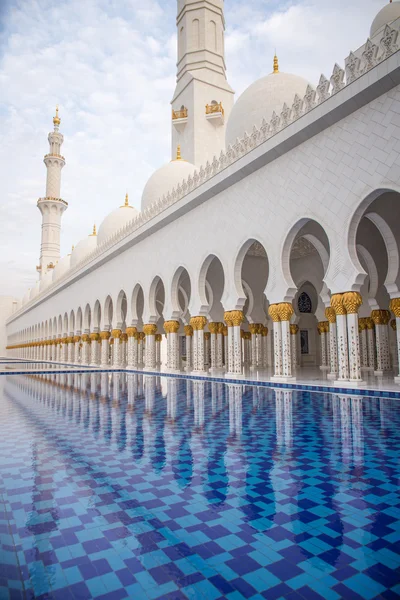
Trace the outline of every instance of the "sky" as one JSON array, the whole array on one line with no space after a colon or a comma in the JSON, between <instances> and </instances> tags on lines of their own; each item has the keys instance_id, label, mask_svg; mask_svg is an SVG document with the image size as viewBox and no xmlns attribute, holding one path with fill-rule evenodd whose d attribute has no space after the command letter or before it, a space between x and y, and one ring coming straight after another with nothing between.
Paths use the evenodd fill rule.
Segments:
<instances>
[{"instance_id":1,"label":"sky","mask_svg":"<svg viewBox=\"0 0 400 600\"><path fill-rule=\"evenodd\" d=\"M22 296L37 280L36 268L40 253L41 215L35 203L45 194L46 171L42 158L48 151L47 134L51 131L55 105L59 104L66 162L62 175L61 197L70 204L62 220L61 254L66 254L113 210L122 204L127 190L132 204L138 208L145 183L154 171L170 159L170 101L175 87L176 67L176 0L0 0L0 295ZM387 0L225 0L227 77L238 97L254 80L271 72L273 55L276 47L281 71L299 74L316 86L322 72L329 78L336 62L343 66L345 56L366 42L373 18Z\"/></svg>"}]
</instances>

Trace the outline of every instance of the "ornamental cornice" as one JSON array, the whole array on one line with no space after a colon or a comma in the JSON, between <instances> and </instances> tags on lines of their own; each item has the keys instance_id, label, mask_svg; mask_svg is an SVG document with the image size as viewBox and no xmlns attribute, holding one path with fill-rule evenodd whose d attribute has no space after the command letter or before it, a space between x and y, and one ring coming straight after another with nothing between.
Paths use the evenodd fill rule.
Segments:
<instances>
[{"instance_id":1,"label":"ornamental cornice","mask_svg":"<svg viewBox=\"0 0 400 600\"><path fill-rule=\"evenodd\" d=\"M372 89L372 84L366 80L356 90L337 99L343 90L371 70L398 52L396 41L400 26L400 19L386 26L379 39L369 40L355 52L351 52L345 60L344 69L335 63L330 79L322 75L315 89L308 85L304 99L294 97L292 108L284 106L279 116L275 114L269 123L265 119L261 123L255 123L250 135L244 132L243 137L216 157L209 161L144 211L140 213L125 226L106 240L63 276L10 316L6 323L12 322L28 309L58 290L61 284L66 284L86 266L99 258L106 260L112 258L112 252L106 257L109 251L149 223L179 201L198 189L211 179L222 173L226 174L227 181L233 174L229 167L273 138L273 142L263 151L263 157L272 153L269 162L276 158L275 148L282 142L281 138L275 139L283 130L312 113L315 118L303 122L305 127L297 126L293 133L293 142L297 145L304 142L305 136L315 135L315 122L322 131L342 118L337 109L338 102L346 106L347 113L351 113L380 95L383 87L386 91L397 84L397 77L391 77L391 72L382 70L376 83L384 79L385 85L376 86ZM391 67L392 72L400 68L394 63ZM322 113L314 110L324 104ZM332 114L333 121L324 117L328 114ZM363 93L371 86L371 94ZM292 135L285 131L285 140ZM231 185L237 181L236 173ZM205 192L204 201L210 199ZM334 97L334 105L329 102ZM241 164L236 170L241 170ZM255 159L260 157L253 155Z\"/></svg>"}]
</instances>

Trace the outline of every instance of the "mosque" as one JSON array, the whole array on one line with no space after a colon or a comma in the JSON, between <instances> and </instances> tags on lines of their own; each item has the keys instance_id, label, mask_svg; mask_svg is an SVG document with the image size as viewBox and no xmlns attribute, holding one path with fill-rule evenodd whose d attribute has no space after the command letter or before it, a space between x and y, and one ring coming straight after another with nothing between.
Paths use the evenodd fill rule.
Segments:
<instances>
[{"instance_id":1,"label":"mosque","mask_svg":"<svg viewBox=\"0 0 400 600\"><path fill-rule=\"evenodd\" d=\"M292 382L311 369L340 386L361 386L367 378L390 376L399 384L400 324L400 2L389 2L373 20L367 41L313 85L299 76L282 72L275 56L271 73L254 82L236 101L227 79L224 49L224 0L177 0L178 57L176 87L171 101L172 160L152 174L144 189L140 213L130 205L128 195L68 256L60 257L61 219L69 204L61 197L61 174L66 161L62 154L61 118L57 110L44 161L47 169L46 193L37 204L42 216L42 234L37 284L19 301L14 301L5 324L8 357L107 369L207 373L240 380L245 372L264 373L275 382Z\"/></svg>"}]
</instances>

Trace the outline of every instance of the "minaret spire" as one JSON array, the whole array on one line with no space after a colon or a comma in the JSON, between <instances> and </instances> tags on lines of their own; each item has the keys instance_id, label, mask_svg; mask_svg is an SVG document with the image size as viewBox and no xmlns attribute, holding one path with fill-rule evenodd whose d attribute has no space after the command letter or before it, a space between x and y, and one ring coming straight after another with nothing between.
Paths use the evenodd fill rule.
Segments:
<instances>
[{"instance_id":1,"label":"minaret spire","mask_svg":"<svg viewBox=\"0 0 400 600\"><path fill-rule=\"evenodd\" d=\"M172 101L172 160L174 160L177 146L181 145L182 153L186 160L198 166L212 160L214 155L218 155L225 146L225 128L234 100L234 93L227 80L226 75L224 40L225 25L224 10L224 0L177 0L177 30L178 37L177 84Z\"/></svg>"},{"instance_id":2,"label":"minaret spire","mask_svg":"<svg viewBox=\"0 0 400 600\"><path fill-rule=\"evenodd\" d=\"M65 201L60 198L61 178L61 171L65 164L65 160L61 153L61 147L64 140L63 135L59 132L60 120L58 104L56 108L56 113L53 119L54 131L49 133L48 137L49 145L49 153L45 155L44 160L47 169L46 194L44 198L39 198L37 205L42 215L42 229L41 244L40 263L37 269L40 279L48 270L53 269L60 257L60 246L61 218L68 205Z\"/></svg>"}]
</instances>

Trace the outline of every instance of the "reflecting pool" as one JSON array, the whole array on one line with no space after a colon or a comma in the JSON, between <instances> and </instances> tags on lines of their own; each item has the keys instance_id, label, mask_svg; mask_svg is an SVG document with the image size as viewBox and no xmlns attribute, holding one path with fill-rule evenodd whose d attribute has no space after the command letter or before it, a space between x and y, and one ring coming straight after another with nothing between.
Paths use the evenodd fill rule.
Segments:
<instances>
[{"instance_id":1,"label":"reflecting pool","mask_svg":"<svg viewBox=\"0 0 400 600\"><path fill-rule=\"evenodd\" d=\"M0 504L1 550L0 598L120 599L186 598L215 599L264 598L269 599L399 598L400 594L400 401L339 394L326 394L121 373L72 373L0 376Z\"/></svg>"}]
</instances>

